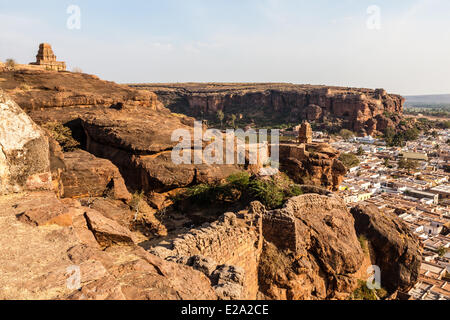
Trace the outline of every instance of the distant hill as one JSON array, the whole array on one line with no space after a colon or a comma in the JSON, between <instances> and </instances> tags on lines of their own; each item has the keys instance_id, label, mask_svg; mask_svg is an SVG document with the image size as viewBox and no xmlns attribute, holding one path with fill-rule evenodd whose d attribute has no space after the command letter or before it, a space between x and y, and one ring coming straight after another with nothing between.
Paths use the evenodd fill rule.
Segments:
<instances>
[{"instance_id":1,"label":"distant hill","mask_svg":"<svg viewBox=\"0 0 450 320\"><path fill-rule=\"evenodd\" d=\"M450 94L443 94L439 95L429 95L409 96L405 96L406 100L405 105L408 106L420 106L420 104L429 105L450 105Z\"/></svg>"}]
</instances>

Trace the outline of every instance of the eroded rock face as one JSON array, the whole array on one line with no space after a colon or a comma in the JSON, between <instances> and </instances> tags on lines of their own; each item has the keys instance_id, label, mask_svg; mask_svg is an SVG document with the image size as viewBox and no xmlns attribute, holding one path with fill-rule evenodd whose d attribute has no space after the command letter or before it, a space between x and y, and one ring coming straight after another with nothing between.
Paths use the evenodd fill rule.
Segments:
<instances>
[{"instance_id":1,"label":"eroded rock face","mask_svg":"<svg viewBox=\"0 0 450 320\"><path fill-rule=\"evenodd\" d=\"M44 133L22 110L10 97L0 90L0 195L28 189L47 189L51 188L51 180L48 141Z\"/></svg>"},{"instance_id":2,"label":"eroded rock face","mask_svg":"<svg viewBox=\"0 0 450 320\"><path fill-rule=\"evenodd\" d=\"M209 83L207 84L175 84L171 85L163 84L136 85L136 87L145 88L156 93L165 106L173 111L193 116L214 116L219 109L228 114L242 114L244 118L250 122L270 119L286 123L297 122L304 120L323 122L337 120L342 123L342 126L358 133L372 134L376 132L383 132L387 125L396 125L398 118L393 121L385 114L402 115L404 98L397 95L391 95L380 89L376 90L353 88L284 84L229 84Z\"/></svg>"},{"instance_id":3,"label":"eroded rock face","mask_svg":"<svg viewBox=\"0 0 450 320\"><path fill-rule=\"evenodd\" d=\"M351 293L357 284L356 274L362 266L364 255L356 235L353 218L342 200L332 195L308 194L290 199L283 209L263 213L262 225L265 242L259 269L260 290L267 296L274 299L327 299L335 297L340 293Z\"/></svg>"},{"instance_id":4,"label":"eroded rock face","mask_svg":"<svg viewBox=\"0 0 450 320\"><path fill-rule=\"evenodd\" d=\"M308 143L309 144L291 145L293 144L280 145L280 169L288 174L296 183L303 184L309 184L323 187L332 190L337 190L339 186L342 182L347 170L340 160L338 160L340 153L328 144Z\"/></svg>"},{"instance_id":5,"label":"eroded rock face","mask_svg":"<svg viewBox=\"0 0 450 320\"><path fill-rule=\"evenodd\" d=\"M88 139L87 150L100 157L110 159L121 171L129 187L136 190L163 192L197 183L216 183L241 170L236 166L232 165L184 164L175 164L172 158L172 149L180 142L171 140L172 135L175 130L185 130L193 139L194 119L181 116L175 116L166 110L158 111L147 109L125 108L119 111L111 109L102 112L88 113L82 118L82 125L85 130Z\"/></svg>"},{"instance_id":6,"label":"eroded rock face","mask_svg":"<svg viewBox=\"0 0 450 320\"><path fill-rule=\"evenodd\" d=\"M83 113L83 108L92 107L105 107L125 105L141 106L156 109L162 107L154 93L131 89L127 86L101 80L95 76L81 73L61 72L56 72L40 70L19 70L15 71L2 72L3 80L0 87L5 91L27 112L31 113L34 120L49 118L46 114L52 109L57 108L64 108ZM63 117L67 120L70 116L70 112L59 112L59 118ZM31 90L15 90L25 83ZM58 119L55 114L51 114L49 119L54 121ZM37 114L32 114L34 110ZM64 123L68 121L60 121Z\"/></svg>"},{"instance_id":7,"label":"eroded rock face","mask_svg":"<svg viewBox=\"0 0 450 320\"><path fill-rule=\"evenodd\" d=\"M90 153L80 150L64 154L64 169L60 175L60 182L59 191L62 197L67 198L96 197L100 197L108 195L117 200L130 201L131 196L126 187L123 179L118 169L109 160L97 158Z\"/></svg>"},{"instance_id":8,"label":"eroded rock face","mask_svg":"<svg viewBox=\"0 0 450 320\"><path fill-rule=\"evenodd\" d=\"M84 207L72 200L58 201L52 192L34 192L29 194L0 197L0 229L3 236L0 239L0 299L34 299L121 300L189 299L208 300L217 298L210 281L204 274L189 267L162 260L130 242L118 245L114 242L119 234L121 239L130 234L112 221L105 222L106 217L101 217L100 213L88 208ZM47 214L61 207L70 211L73 223L69 226L63 226L52 223L39 227L17 218L23 212L29 212L43 207L48 203ZM106 251L102 249L88 225L85 212L89 212L90 222L96 221L95 230L102 232L103 237L98 239L102 244L107 236L111 240Z\"/></svg>"},{"instance_id":9,"label":"eroded rock face","mask_svg":"<svg viewBox=\"0 0 450 320\"><path fill-rule=\"evenodd\" d=\"M350 209L355 219L355 227L358 234L363 235L368 239L375 255L375 264L381 268L381 283L384 288L391 291L399 290L405 292L409 291L417 282L420 270L421 260L421 253L420 244L416 236L413 235L405 224L397 217L393 214L382 211L372 205L362 204Z\"/></svg>"}]
</instances>

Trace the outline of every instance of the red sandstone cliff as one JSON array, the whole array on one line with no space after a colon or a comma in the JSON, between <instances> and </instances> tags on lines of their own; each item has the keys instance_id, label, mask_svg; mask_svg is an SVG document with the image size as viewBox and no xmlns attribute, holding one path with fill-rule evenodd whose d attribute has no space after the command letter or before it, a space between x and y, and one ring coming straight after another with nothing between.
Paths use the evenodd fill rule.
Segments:
<instances>
[{"instance_id":1,"label":"red sandstone cliff","mask_svg":"<svg viewBox=\"0 0 450 320\"><path fill-rule=\"evenodd\" d=\"M313 121L326 124L331 122L334 126L347 128L361 134L372 134L376 131L383 132L386 128L395 126L403 112L404 97L388 94L382 89L375 90L352 88L286 84L188 84L150 84L134 85L134 87L145 88L156 93L165 106L173 111L197 117L215 116L216 112L220 110L227 114L242 114L245 121L249 123L253 122L263 124L297 123L303 120Z\"/></svg>"}]
</instances>

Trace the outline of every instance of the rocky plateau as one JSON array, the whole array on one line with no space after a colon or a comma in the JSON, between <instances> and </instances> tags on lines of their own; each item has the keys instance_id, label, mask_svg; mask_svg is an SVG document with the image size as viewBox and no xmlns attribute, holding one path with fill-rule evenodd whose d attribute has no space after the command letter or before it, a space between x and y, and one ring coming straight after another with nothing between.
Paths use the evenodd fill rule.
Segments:
<instances>
[{"instance_id":1,"label":"rocky plateau","mask_svg":"<svg viewBox=\"0 0 450 320\"><path fill-rule=\"evenodd\" d=\"M399 95L389 94L383 89L372 90L368 89L311 85L300 85L284 83L181 83L179 84L137 84L132 86L136 88L143 89L156 93L160 101L168 108L174 112L185 114L198 118L215 119L216 113L220 110L229 115L234 114L246 124L267 125L294 123L299 123L305 120L316 123L329 129L346 128L360 134L371 134L382 133L389 127L394 128L401 120L405 99Z\"/></svg>"}]
</instances>

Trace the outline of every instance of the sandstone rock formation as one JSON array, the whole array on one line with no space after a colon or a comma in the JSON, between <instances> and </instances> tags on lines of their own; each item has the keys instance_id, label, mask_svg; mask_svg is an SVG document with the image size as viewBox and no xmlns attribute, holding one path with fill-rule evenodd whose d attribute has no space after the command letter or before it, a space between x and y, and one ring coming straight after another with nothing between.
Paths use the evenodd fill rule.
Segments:
<instances>
[{"instance_id":1,"label":"sandstone rock formation","mask_svg":"<svg viewBox=\"0 0 450 320\"><path fill-rule=\"evenodd\" d=\"M241 169L234 166L195 165L176 165L171 160L171 149L179 143L170 139L174 130L183 129L192 133L193 129L194 119L185 116L172 114L168 109L164 108L153 93L143 90L137 90L110 82L99 80L96 76L74 73L56 73L41 71L22 70L14 72L4 72L0 75L6 81L0 82L0 86L11 93L14 98L39 125L56 120L72 129L73 135L81 143L81 147L98 157L108 159L118 167L126 181L128 187L132 190L151 192L152 191L163 192L197 183L216 183ZM34 90L14 90L25 84Z\"/></svg>"},{"instance_id":2,"label":"sandstone rock formation","mask_svg":"<svg viewBox=\"0 0 450 320\"><path fill-rule=\"evenodd\" d=\"M0 195L13 192L18 192L25 189L47 189L51 188L51 180L48 141L44 133L20 108L10 97L0 90Z\"/></svg>"},{"instance_id":3,"label":"sandstone rock formation","mask_svg":"<svg viewBox=\"0 0 450 320\"><path fill-rule=\"evenodd\" d=\"M338 160L340 153L329 145L322 143L310 143L297 145L291 144L280 144L280 169L288 174L293 181L300 184L309 184L323 187L332 190L337 190L339 186L342 182L347 170L340 160Z\"/></svg>"},{"instance_id":4,"label":"sandstone rock formation","mask_svg":"<svg viewBox=\"0 0 450 320\"><path fill-rule=\"evenodd\" d=\"M355 288L358 279L364 280L371 259L377 259L382 267L392 271L392 290L405 288L414 281L417 258L413 242L402 245L398 240L409 236L390 215L380 221L371 217L368 230L360 226L359 213L355 221L343 202L326 190L311 186L303 187L304 195L290 199L282 209L267 211L261 203L255 202L247 209L234 213L225 213L216 221L197 227L186 217L194 214L170 212L177 227L166 239L169 230L155 216L158 211L165 212L169 197L180 188L202 183L216 183L243 168L236 166L208 165L176 165L171 160L171 150L177 142L171 139L172 130L183 129L191 133L194 119L181 115L173 114L159 103L153 93L135 90L87 75L30 70L1 72L0 86L12 94L37 122L57 121L70 126L84 149L64 154L56 141L50 139L50 147L44 133L4 93L0 96L0 187L7 193L51 185L51 174L57 187L54 191L32 191L0 197L0 299L258 299L346 299ZM302 145L280 145L281 166L298 182L320 185L332 190L338 186L345 169L337 159L338 153L327 145L310 143L308 133ZM327 110L317 110L324 104L308 100L308 118L320 118L327 115ZM364 252L356 237L355 228L369 237L374 254ZM273 105L284 105L283 98L271 92L261 102L273 95ZM393 99L380 90L373 94L386 101ZM17 89L27 83L29 90ZM246 102L247 93L238 98ZM136 192L132 197L126 188ZM261 99L258 92L252 99ZM389 261L399 262L400 268ZM291 95L296 100L298 91Z\"/></svg>"},{"instance_id":5,"label":"sandstone rock formation","mask_svg":"<svg viewBox=\"0 0 450 320\"><path fill-rule=\"evenodd\" d=\"M413 235L406 225L398 218L394 214L385 212L372 205L363 204L352 208L351 212L355 219L355 228L359 236L363 235L369 240L370 245L374 252L374 258L375 264L381 268L381 282L382 286L391 291L398 290L404 292L409 291L417 282L420 270L421 260L421 254L420 243L415 235Z\"/></svg>"},{"instance_id":6,"label":"sandstone rock formation","mask_svg":"<svg viewBox=\"0 0 450 320\"><path fill-rule=\"evenodd\" d=\"M169 241L164 241L150 249L152 253L166 260L189 266L202 272L210 278L219 299L253 299L257 298L274 299L347 299L358 285L358 280L366 280L369 276L367 269L372 265L370 252L364 252L358 240L354 225L355 221L343 201L328 191L314 187L303 187L304 191L313 193L293 198L281 209L268 211L258 202L252 202L249 211L244 211L237 214L227 213L218 221L201 227Z\"/></svg>"},{"instance_id":7,"label":"sandstone rock formation","mask_svg":"<svg viewBox=\"0 0 450 320\"><path fill-rule=\"evenodd\" d=\"M385 90L379 89L375 90L351 88L269 83L271 84L223 84L217 83L195 84L143 84L134 86L155 92L164 105L173 111L197 117L215 117L218 110L222 110L225 114L242 114L245 121L249 123L254 122L269 123L297 123L302 120L315 121L319 123L333 122L335 126L346 128L361 134L373 134L377 132L383 132L388 126L392 127L399 123L403 108L404 98L397 95L388 95Z\"/></svg>"},{"instance_id":8,"label":"sandstone rock formation","mask_svg":"<svg viewBox=\"0 0 450 320\"><path fill-rule=\"evenodd\" d=\"M131 196L126 187L123 179L118 169L109 160L97 158L91 154L81 150L78 150L73 152L65 153L64 158L65 169L61 172L60 177L59 193L62 197L67 198L98 197L109 195L116 200L131 201Z\"/></svg>"},{"instance_id":9,"label":"sandstone rock formation","mask_svg":"<svg viewBox=\"0 0 450 320\"><path fill-rule=\"evenodd\" d=\"M340 293L350 293L356 288L358 278L356 275L363 265L364 255L354 229L354 221L343 201L335 196L329 195L309 194L290 199L282 209L264 213L262 225L264 237L266 241L259 270L260 288L265 295L274 299L324 299L338 297Z\"/></svg>"},{"instance_id":10,"label":"sandstone rock formation","mask_svg":"<svg viewBox=\"0 0 450 320\"><path fill-rule=\"evenodd\" d=\"M176 164L172 159L172 148L177 145L179 141L171 141L172 134L176 129L185 130L193 136L193 118L173 116L166 110L137 109L125 107L121 110L108 109L101 112L86 113L82 118L82 124L87 137L87 150L100 157L109 159L118 166L127 182L128 186L135 190L162 192L199 183L216 183L241 170L236 166L232 165L184 164Z\"/></svg>"},{"instance_id":11,"label":"sandstone rock formation","mask_svg":"<svg viewBox=\"0 0 450 320\"><path fill-rule=\"evenodd\" d=\"M66 69L66 64L67 63L63 62L56 61L56 57L53 52L51 45L46 43L43 43L39 45L39 50L37 55L36 56L36 62L32 63L29 64L31 65L35 65L42 66L48 70L59 71L65 71Z\"/></svg>"},{"instance_id":12,"label":"sandstone rock formation","mask_svg":"<svg viewBox=\"0 0 450 320\"><path fill-rule=\"evenodd\" d=\"M68 299L97 300L112 299L116 300L193 299L218 299L207 277L191 268L162 260L127 240L125 245L117 245L117 235L114 229L105 229L113 222L101 223L92 230L92 219L104 220L101 214L74 202L66 203L59 202L51 192L43 193L35 192L4 197L0 197L0 229L2 233L0 240L0 299ZM40 208L44 205L51 205L45 212L55 212L56 207L62 207L70 214L72 223L62 226L51 223L39 226L28 223L19 218L22 212L30 212ZM97 240L108 247L105 251L101 249ZM91 220L88 224L87 215ZM101 231L102 238L98 236Z\"/></svg>"},{"instance_id":13,"label":"sandstone rock formation","mask_svg":"<svg viewBox=\"0 0 450 320\"><path fill-rule=\"evenodd\" d=\"M11 98L39 124L43 122L54 121L65 123L75 120L88 109L92 110L112 107L119 108L123 105L148 107L154 109L161 107L161 103L157 99L156 95L147 91L131 89L127 86L101 80L97 76L79 73L61 72L57 73L43 70L18 70L16 71L5 71L0 74L1 81L0 86ZM63 112L56 108L65 108Z\"/></svg>"}]
</instances>

